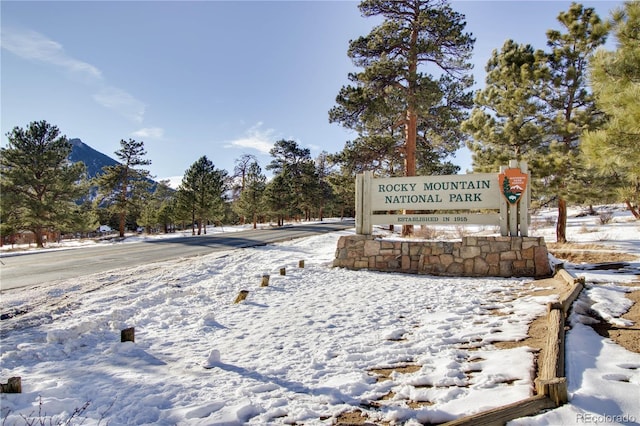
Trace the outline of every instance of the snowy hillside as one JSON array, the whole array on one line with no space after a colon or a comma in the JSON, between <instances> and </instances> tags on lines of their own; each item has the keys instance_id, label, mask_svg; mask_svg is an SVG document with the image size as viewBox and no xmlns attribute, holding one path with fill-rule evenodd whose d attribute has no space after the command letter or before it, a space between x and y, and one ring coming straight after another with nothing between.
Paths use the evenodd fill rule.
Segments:
<instances>
[{"instance_id":1,"label":"snowy hillside","mask_svg":"<svg viewBox=\"0 0 640 426\"><path fill-rule=\"evenodd\" d=\"M545 305L556 296L539 294L531 279L503 279L447 278L346 270L331 267L338 238L351 230L278 244L100 274L2 294L0 312L26 312L2 321L2 350L0 358L0 381L4 383L12 376L22 377L22 394L2 394L1 417L7 425L50 423L129 425L335 424L344 412L361 412L370 423L403 424L440 423L531 396L534 355L530 348L497 349L496 342L525 339L530 321L545 312ZM639 422L640 356L595 334L586 316L573 312L567 340L567 362L570 404L542 415L510 422L519 425L579 424L581 419L598 418L600 424L635 424ZM624 294L639 288L625 285L638 277L607 271L590 271L583 268L571 272L586 277L588 285L579 302L621 326L633 325L620 317L631 304ZM619 212L611 224L599 226L595 217L572 219L569 237L618 246L617 250L640 255L640 225ZM120 343L120 330L135 326L135 342ZM551 240L552 228L538 227L534 232ZM244 303L232 303L240 290L250 291ZM259 287L263 274L270 274L269 287ZM584 227L592 227L594 232L577 232ZM638 269L640 259L630 264Z\"/></svg>"}]
</instances>

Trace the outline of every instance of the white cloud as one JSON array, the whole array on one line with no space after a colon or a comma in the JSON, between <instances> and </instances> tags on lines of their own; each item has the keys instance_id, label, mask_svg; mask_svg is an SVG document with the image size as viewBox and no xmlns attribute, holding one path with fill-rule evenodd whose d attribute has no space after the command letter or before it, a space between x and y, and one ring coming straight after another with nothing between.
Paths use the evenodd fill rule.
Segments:
<instances>
[{"instance_id":1,"label":"white cloud","mask_svg":"<svg viewBox=\"0 0 640 426\"><path fill-rule=\"evenodd\" d=\"M145 104L122 89L107 86L101 70L91 64L77 59L67 54L61 44L35 31L2 27L0 34L0 47L24 59L52 65L56 67L87 84L97 85L102 88L92 96L94 100L104 107L115 110L122 115L135 122L141 123L144 116Z\"/></svg>"},{"instance_id":2,"label":"white cloud","mask_svg":"<svg viewBox=\"0 0 640 426\"><path fill-rule=\"evenodd\" d=\"M164 135L164 128L153 127L155 128L143 128L136 131L132 133L133 136L141 138L154 139L161 139Z\"/></svg>"},{"instance_id":3,"label":"white cloud","mask_svg":"<svg viewBox=\"0 0 640 426\"><path fill-rule=\"evenodd\" d=\"M120 89L113 87L105 87L97 93L93 95L94 100L103 106L107 108L116 110L122 115L135 122L140 123L143 121L145 110L145 104L128 93Z\"/></svg>"},{"instance_id":4,"label":"white cloud","mask_svg":"<svg viewBox=\"0 0 640 426\"><path fill-rule=\"evenodd\" d=\"M2 48L22 58L42 62L60 67L64 70L91 80L102 80L102 74L100 70L92 65L74 58L65 53L63 46L56 42L47 38L41 34L30 30L20 30L9 28L1 29L0 44Z\"/></svg>"},{"instance_id":5,"label":"white cloud","mask_svg":"<svg viewBox=\"0 0 640 426\"><path fill-rule=\"evenodd\" d=\"M274 129L262 129L263 122L258 122L258 123L246 131L244 136L230 142L230 146L235 147L254 149L262 153L268 154L274 144L276 138Z\"/></svg>"}]
</instances>

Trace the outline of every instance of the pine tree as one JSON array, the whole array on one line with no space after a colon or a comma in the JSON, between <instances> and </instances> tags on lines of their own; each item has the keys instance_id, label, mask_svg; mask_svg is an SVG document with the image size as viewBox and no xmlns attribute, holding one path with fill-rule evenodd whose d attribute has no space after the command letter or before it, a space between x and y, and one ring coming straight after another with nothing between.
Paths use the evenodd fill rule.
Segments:
<instances>
[{"instance_id":1,"label":"pine tree","mask_svg":"<svg viewBox=\"0 0 640 426\"><path fill-rule=\"evenodd\" d=\"M285 218L289 217L294 211L296 203L295 189L285 174L278 174L268 183L265 189L263 198L265 207L272 216L276 218L278 227L283 225Z\"/></svg>"},{"instance_id":2,"label":"pine tree","mask_svg":"<svg viewBox=\"0 0 640 426\"><path fill-rule=\"evenodd\" d=\"M464 116L459 113L471 104L471 98L466 91L473 82L468 72L471 68L469 61L474 41L464 30L464 16L452 10L446 2L439 0L364 0L358 5L364 17L382 16L385 20L369 34L351 42L347 53L356 66L364 68L362 72L348 75L354 86L343 87L336 100L339 106L330 111L330 120L340 122L346 127L356 129L366 144L369 137L385 136L388 144L387 152L391 152L404 158L403 171L405 176L414 176L418 169L418 161L436 158L441 159L443 153L448 154L456 150L461 139L456 139L456 127ZM434 164L422 164L427 171ZM429 154L419 156L420 150ZM452 136L442 140L443 134ZM398 150L394 147L401 140ZM404 132L395 132L400 127ZM423 143L418 148L418 140Z\"/></svg>"},{"instance_id":3,"label":"pine tree","mask_svg":"<svg viewBox=\"0 0 640 426\"><path fill-rule=\"evenodd\" d=\"M81 237L95 230L99 226L98 215L91 201L85 201L81 204L74 203L74 206L69 213L65 222L60 229L61 233L80 233Z\"/></svg>"},{"instance_id":4,"label":"pine tree","mask_svg":"<svg viewBox=\"0 0 640 426\"><path fill-rule=\"evenodd\" d=\"M385 20L367 35L350 42L348 54L356 66L364 68L362 72L349 74L349 78L354 85L343 87L336 99L338 106L330 111L330 121L340 122L346 127L356 129L364 146L370 144L372 139L383 143L383 151L396 157L389 164L394 165L401 158L403 176L415 176L419 170L424 174L443 173L458 169L451 162L440 167L439 163L458 148L463 135L459 128L461 122L466 116L465 109L471 106L471 96L467 91L472 85L470 58L474 41L470 34L464 32L464 16L452 10L445 0L364 0L358 5L364 17L381 16ZM411 225L403 227L403 234L412 233Z\"/></svg>"},{"instance_id":5,"label":"pine tree","mask_svg":"<svg viewBox=\"0 0 640 426\"><path fill-rule=\"evenodd\" d=\"M341 218L355 216L355 176L353 172L344 166L340 166L339 170L332 170L327 177L327 181L331 188L333 196L332 201L334 208L338 210ZM334 156L331 156L331 161L335 163Z\"/></svg>"},{"instance_id":6,"label":"pine tree","mask_svg":"<svg viewBox=\"0 0 640 426\"><path fill-rule=\"evenodd\" d=\"M318 179L314 164L311 158L309 149L300 147L294 140L278 140L270 152L273 159L265 168L271 170L283 181L268 190L269 194L280 193L286 187L290 188L291 194L285 198L289 204L285 210L281 208L276 200L272 200L271 207L278 206L274 211L278 214L282 214L286 211L286 215L297 215L304 213L307 217L309 211L317 202Z\"/></svg>"},{"instance_id":7,"label":"pine tree","mask_svg":"<svg viewBox=\"0 0 640 426\"><path fill-rule=\"evenodd\" d=\"M170 210L172 201L174 197L174 192L169 186L169 180L162 180L156 184L153 192L148 193L140 212L139 218L137 224L144 228L145 233L152 233L159 224L163 225L164 232L166 233L171 222Z\"/></svg>"},{"instance_id":8,"label":"pine tree","mask_svg":"<svg viewBox=\"0 0 640 426\"><path fill-rule=\"evenodd\" d=\"M594 173L586 167L580 148L581 137L585 131L597 129L602 123L602 115L595 105L595 100L587 85L588 62L597 49L605 43L609 27L601 21L593 8L585 8L579 4L573 3L567 12L559 13L558 20L564 28L564 32L552 30L547 32L548 47L552 50L547 54L548 77L543 81L544 87L541 95L545 112L541 124L548 138L532 165L538 176L545 176L545 185L540 188L550 198L554 198L558 206L558 219L556 227L556 242L566 242L567 200L580 201L589 195L583 191L591 188L594 182Z\"/></svg>"},{"instance_id":9,"label":"pine tree","mask_svg":"<svg viewBox=\"0 0 640 426\"><path fill-rule=\"evenodd\" d=\"M396 111L386 106L391 100L369 94L371 91L358 82L356 75L350 75L350 79L359 86L349 86L343 87L336 99L338 105L329 111L329 121L341 123L344 127L354 130L358 133L358 137L351 141L347 141L344 148L340 154L339 160L344 166L357 172L368 171L373 171L382 176L400 176L404 174L404 131L401 125L397 123L398 117L402 116L402 106L398 104Z\"/></svg>"},{"instance_id":10,"label":"pine tree","mask_svg":"<svg viewBox=\"0 0 640 426\"><path fill-rule=\"evenodd\" d=\"M231 191L231 202L234 203L238 200L245 188L246 182L246 176L249 172L249 168L256 162L256 156L249 154L243 154L240 158L235 161L234 174L233 178L234 182ZM245 224L245 216L240 213L240 223Z\"/></svg>"},{"instance_id":11,"label":"pine tree","mask_svg":"<svg viewBox=\"0 0 640 426\"><path fill-rule=\"evenodd\" d=\"M243 189L238 199L234 204L234 208L238 215L242 217L251 218L254 230L256 229L258 218L263 212L263 196L266 186L266 177L262 172L262 170L257 161L253 161L247 166L243 175Z\"/></svg>"},{"instance_id":12,"label":"pine tree","mask_svg":"<svg viewBox=\"0 0 640 426\"><path fill-rule=\"evenodd\" d=\"M476 106L473 110L470 118L463 123L463 129L471 134L474 141L467 144L473 154L473 167L475 171L494 172L513 159L530 162L539 150L543 139L542 128L536 123L542 107L539 97L541 89L541 77L545 70L545 59L543 51L534 51L532 46L518 44L512 40L507 40L500 51L494 50L486 66L487 75L485 88L476 93L474 101Z\"/></svg>"},{"instance_id":13,"label":"pine tree","mask_svg":"<svg viewBox=\"0 0 640 426\"><path fill-rule=\"evenodd\" d=\"M315 174L317 178L317 198L315 203L317 208L317 216L319 220L323 220L327 206L332 202L334 196L332 188L328 181L328 178L331 172L332 166L329 154L325 151L322 151L315 161Z\"/></svg>"},{"instance_id":14,"label":"pine tree","mask_svg":"<svg viewBox=\"0 0 640 426\"><path fill-rule=\"evenodd\" d=\"M202 156L186 171L178 191L182 204L191 212L192 218L192 234L196 234L195 227L196 222L198 227L197 234L201 235L204 226L204 232L206 235L206 224L211 220L219 219L224 214L224 194L226 187L227 172L220 169L216 169L213 163L206 156Z\"/></svg>"},{"instance_id":15,"label":"pine tree","mask_svg":"<svg viewBox=\"0 0 640 426\"><path fill-rule=\"evenodd\" d=\"M149 170L136 168L151 164L150 160L143 158L146 154L143 141L137 141L131 139L120 141L121 148L115 153L120 161L117 165L103 167L103 173L96 178L100 193L99 204L107 203L109 209L118 216L119 236L124 238L126 227L126 220L129 213L137 212L142 206L142 201L148 194L151 184Z\"/></svg>"},{"instance_id":16,"label":"pine tree","mask_svg":"<svg viewBox=\"0 0 640 426\"><path fill-rule=\"evenodd\" d=\"M464 129L473 135L475 141L469 144L474 153L474 169L493 172L498 164L507 164L509 159L527 160L530 164L534 194L540 203L558 204L557 242L566 242L567 200L582 202L594 198L594 172L585 165L580 149L580 139L584 131L597 128L601 123L602 117L587 86L587 65L591 56L605 41L608 30L593 10L574 3L567 12L559 13L558 20L565 31L547 31L549 52L534 51L532 47L519 45L512 41L507 41L500 52L495 51L487 66L487 87L476 94L477 107L473 112L471 118L464 123Z\"/></svg>"},{"instance_id":17,"label":"pine tree","mask_svg":"<svg viewBox=\"0 0 640 426\"><path fill-rule=\"evenodd\" d=\"M58 128L44 121L33 121L24 129L16 126L8 135L8 146L0 149L0 176L1 208L0 219L3 226L3 232L12 231L29 230L34 233L37 247L43 246L45 232L66 229L74 211L79 213L76 201L86 194L87 187L84 163L71 163L68 158L72 148L65 135L61 135Z\"/></svg>"},{"instance_id":18,"label":"pine tree","mask_svg":"<svg viewBox=\"0 0 640 426\"><path fill-rule=\"evenodd\" d=\"M401 153L401 146L398 142L398 136L390 129L388 135L373 135L366 137L358 137L351 141L347 141L342 151L334 155L335 161L347 170L350 170L354 175L366 171L372 171L381 176L387 176L391 177L403 175L403 165Z\"/></svg>"},{"instance_id":19,"label":"pine tree","mask_svg":"<svg viewBox=\"0 0 640 426\"><path fill-rule=\"evenodd\" d=\"M640 219L640 212L638 208L640 200L640 25L640 2L626 2L624 8L615 12L613 18L613 26L618 45L615 51L599 50L591 62L590 77L597 104L607 115L607 120L602 129L589 132L585 135L582 148L588 159L599 169L602 177L618 177L617 185L618 193L636 219Z\"/></svg>"}]
</instances>

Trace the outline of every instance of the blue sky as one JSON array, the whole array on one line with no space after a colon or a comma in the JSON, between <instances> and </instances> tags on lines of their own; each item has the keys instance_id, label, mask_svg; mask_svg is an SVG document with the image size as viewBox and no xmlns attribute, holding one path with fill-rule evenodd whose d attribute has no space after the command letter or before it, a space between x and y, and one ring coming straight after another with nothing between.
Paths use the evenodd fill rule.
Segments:
<instances>
[{"instance_id":1,"label":"blue sky","mask_svg":"<svg viewBox=\"0 0 640 426\"><path fill-rule=\"evenodd\" d=\"M55 125L69 138L80 138L90 146L110 156L120 148L120 140L131 138L144 141L151 172L158 179L179 176L203 154L218 167L232 173L237 159L244 154L255 155L263 168L271 161L268 151L276 140L294 139L315 157L322 151L337 153L354 134L328 121L328 113L349 72L356 71L346 54L349 40L365 35L380 21L362 17L354 1L1 1L1 120L2 146L7 146L6 134L16 126L26 127L30 121L43 120ZM451 2L453 9L466 15L467 29L476 39L474 59L477 88L483 86L485 65L493 49L500 48L508 38L544 49L546 29L559 28L555 17L571 5L565 1L456 1ZM622 5L619 1L590 1L581 3L596 10L603 19L608 18L611 10ZM465 169L470 168L470 155L462 150L454 161Z\"/></svg>"}]
</instances>

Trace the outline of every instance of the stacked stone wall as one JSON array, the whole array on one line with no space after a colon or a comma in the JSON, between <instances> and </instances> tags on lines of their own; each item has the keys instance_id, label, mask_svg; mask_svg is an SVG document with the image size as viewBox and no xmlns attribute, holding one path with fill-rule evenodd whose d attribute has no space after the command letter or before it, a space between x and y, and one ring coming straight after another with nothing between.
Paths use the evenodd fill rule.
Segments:
<instances>
[{"instance_id":1,"label":"stacked stone wall","mask_svg":"<svg viewBox=\"0 0 640 426\"><path fill-rule=\"evenodd\" d=\"M481 277L485 276L508 277L520 276L547 277L552 274L545 242L543 237L465 237L460 241L453 242L433 241L399 241L387 240L368 235L340 236L333 265L344 268L450 276Z\"/></svg>"}]
</instances>

